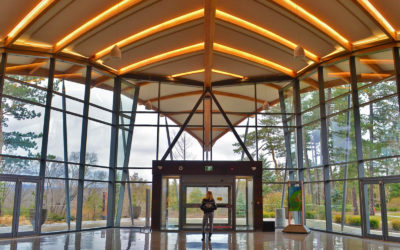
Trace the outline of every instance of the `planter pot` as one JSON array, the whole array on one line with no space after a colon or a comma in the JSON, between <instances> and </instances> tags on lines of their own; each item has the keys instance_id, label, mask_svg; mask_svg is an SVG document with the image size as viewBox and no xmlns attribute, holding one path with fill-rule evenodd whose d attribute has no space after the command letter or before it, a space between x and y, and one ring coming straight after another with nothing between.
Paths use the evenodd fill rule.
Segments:
<instances>
[{"instance_id":1,"label":"planter pot","mask_svg":"<svg viewBox=\"0 0 400 250\"><path fill-rule=\"evenodd\" d=\"M29 212L29 219L33 227L35 228L35 219L36 209L30 209ZM40 225L43 225L47 218L47 209L41 209L41 218Z\"/></svg>"},{"instance_id":2,"label":"planter pot","mask_svg":"<svg viewBox=\"0 0 400 250\"><path fill-rule=\"evenodd\" d=\"M141 207L139 206L133 206L133 216L135 219L139 218L139 217L141 213Z\"/></svg>"}]
</instances>

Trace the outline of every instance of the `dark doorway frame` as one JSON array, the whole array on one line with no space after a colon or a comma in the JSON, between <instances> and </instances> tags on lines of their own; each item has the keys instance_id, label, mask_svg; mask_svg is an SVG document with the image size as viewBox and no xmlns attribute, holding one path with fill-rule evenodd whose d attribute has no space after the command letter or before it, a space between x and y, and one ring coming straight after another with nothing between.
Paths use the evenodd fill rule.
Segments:
<instances>
[{"instance_id":1,"label":"dark doorway frame","mask_svg":"<svg viewBox=\"0 0 400 250\"><path fill-rule=\"evenodd\" d=\"M262 213L263 209L262 196L262 161L153 161L152 167L153 179L153 183L151 221L151 229L157 231L161 230L161 207L162 177L166 175L180 176L187 175L217 175L252 176L253 180L253 197L254 205L253 207L254 231L261 231L263 224L263 217ZM204 166L213 166L212 171L206 171Z\"/></svg>"}]
</instances>

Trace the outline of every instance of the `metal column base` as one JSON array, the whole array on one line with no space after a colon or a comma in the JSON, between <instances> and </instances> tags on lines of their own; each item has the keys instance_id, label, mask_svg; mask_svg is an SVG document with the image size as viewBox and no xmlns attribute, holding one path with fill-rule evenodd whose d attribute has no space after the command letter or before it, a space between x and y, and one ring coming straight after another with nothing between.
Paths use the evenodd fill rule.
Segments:
<instances>
[{"instance_id":1,"label":"metal column base","mask_svg":"<svg viewBox=\"0 0 400 250\"><path fill-rule=\"evenodd\" d=\"M294 233L303 234L307 234L311 232L309 228L307 226L299 224L300 225L293 224L286 226L283 230L283 232L288 233Z\"/></svg>"}]
</instances>

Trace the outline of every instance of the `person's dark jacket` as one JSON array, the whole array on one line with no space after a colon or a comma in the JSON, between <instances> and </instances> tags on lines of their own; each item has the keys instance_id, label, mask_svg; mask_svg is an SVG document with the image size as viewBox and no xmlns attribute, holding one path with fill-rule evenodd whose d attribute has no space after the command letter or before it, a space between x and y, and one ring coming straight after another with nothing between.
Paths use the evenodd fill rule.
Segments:
<instances>
[{"instance_id":1,"label":"person's dark jacket","mask_svg":"<svg viewBox=\"0 0 400 250\"><path fill-rule=\"evenodd\" d=\"M211 200L207 199L203 199L200 208L204 213L210 213L217 209L217 206L214 200L212 198Z\"/></svg>"}]
</instances>

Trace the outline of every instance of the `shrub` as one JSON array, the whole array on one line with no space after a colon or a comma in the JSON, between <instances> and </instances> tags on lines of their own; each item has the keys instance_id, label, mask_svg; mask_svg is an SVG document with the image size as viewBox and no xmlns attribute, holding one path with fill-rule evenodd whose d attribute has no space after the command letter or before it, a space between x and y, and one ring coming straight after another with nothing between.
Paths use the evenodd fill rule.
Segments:
<instances>
[{"instance_id":1,"label":"shrub","mask_svg":"<svg viewBox=\"0 0 400 250\"><path fill-rule=\"evenodd\" d=\"M306 211L306 218L309 219L315 219L316 217L316 211Z\"/></svg>"},{"instance_id":2,"label":"shrub","mask_svg":"<svg viewBox=\"0 0 400 250\"><path fill-rule=\"evenodd\" d=\"M387 205L389 211L397 211L400 206L400 197L396 197L391 199L390 200ZM397 210L394 210L395 209Z\"/></svg>"},{"instance_id":3,"label":"shrub","mask_svg":"<svg viewBox=\"0 0 400 250\"><path fill-rule=\"evenodd\" d=\"M350 225L357 226L361 226L361 220L360 216L349 216L347 220L348 220L348 224Z\"/></svg>"},{"instance_id":4,"label":"shrub","mask_svg":"<svg viewBox=\"0 0 400 250\"><path fill-rule=\"evenodd\" d=\"M392 219L391 223L392 225L393 230L400 231L400 219Z\"/></svg>"},{"instance_id":5,"label":"shrub","mask_svg":"<svg viewBox=\"0 0 400 250\"><path fill-rule=\"evenodd\" d=\"M370 228L373 229L379 229L380 225L380 219L378 218L374 218L370 217Z\"/></svg>"},{"instance_id":6,"label":"shrub","mask_svg":"<svg viewBox=\"0 0 400 250\"><path fill-rule=\"evenodd\" d=\"M398 208L396 207L388 207L388 211L394 212L398 211Z\"/></svg>"},{"instance_id":7,"label":"shrub","mask_svg":"<svg viewBox=\"0 0 400 250\"><path fill-rule=\"evenodd\" d=\"M275 218L275 212L269 212L263 211L263 218Z\"/></svg>"},{"instance_id":8,"label":"shrub","mask_svg":"<svg viewBox=\"0 0 400 250\"><path fill-rule=\"evenodd\" d=\"M57 213L51 213L53 214L49 214L47 218L50 221L58 222L59 221L63 221L65 219L63 215L55 214Z\"/></svg>"},{"instance_id":9,"label":"shrub","mask_svg":"<svg viewBox=\"0 0 400 250\"><path fill-rule=\"evenodd\" d=\"M335 214L334 218L334 222L337 223L341 223L342 218L341 215L342 214Z\"/></svg>"}]
</instances>

